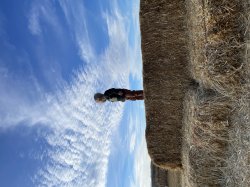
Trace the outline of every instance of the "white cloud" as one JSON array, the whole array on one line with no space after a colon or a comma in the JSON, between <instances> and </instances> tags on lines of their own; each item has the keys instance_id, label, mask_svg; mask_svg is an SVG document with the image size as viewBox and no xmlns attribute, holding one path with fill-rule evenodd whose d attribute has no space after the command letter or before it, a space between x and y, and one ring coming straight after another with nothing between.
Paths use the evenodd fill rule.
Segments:
<instances>
[{"instance_id":1,"label":"white cloud","mask_svg":"<svg viewBox=\"0 0 250 187\"><path fill-rule=\"evenodd\" d=\"M128 134L130 153L133 153L136 147L137 142L142 133L140 128L143 124L141 122L138 117L139 117L136 109L140 108L139 107L138 104L134 103L135 104L131 106L131 105L129 106L130 110L129 115L128 113L129 117L128 120L129 130Z\"/></svg>"},{"instance_id":2,"label":"white cloud","mask_svg":"<svg viewBox=\"0 0 250 187\"><path fill-rule=\"evenodd\" d=\"M43 120L40 111L44 109L41 103L32 104L31 100L35 98L38 99L40 95L41 88L37 84L36 80L33 76L32 71L29 71L30 66L29 65L29 58L23 58L16 56L11 60L15 60L16 63L20 63L23 60L27 62L25 67L27 71L31 76L27 78L20 78L13 74L4 64L10 62L10 59L4 62L0 59L0 118L0 131L13 126L19 123L26 122L33 123L32 120L37 122Z\"/></svg>"},{"instance_id":3,"label":"white cloud","mask_svg":"<svg viewBox=\"0 0 250 187\"><path fill-rule=\"evenodd\" d=\"M113 86L118 87L128 87L129 68L126 66L130 55L130 51L126 35L128 35L124 25L122 16L118 12L118 7L113 7L117 11L115 15L107 15L107 25L109 32L109 45L103 54L99 56L94 55L91 51L92 45L88 38L87 28L84 24L84 17L74 15L75 10L71 10L71 2L64 1L66 6L64 9L65 15L70 14L74 14L69 18L72 22L75 32L76 42L82 54L87 53L82 56L83 60L94 61L87 65L76 73L75 78L72 84L66 86L60 91L54 95L43 95L43 99L34 103L30 103L28 99L23 100L24 96L18 96L20 90L14 86L13 90L16 94L4 101L10 108L5 110L5 115L1 116L1 121L4 120L4 128L16 125L21 122L31 125L40 124L46 124L53 132L45 137L50 147L48 153L49 161L34 177L33 182L42 186L85 186L92 187L105 186L108 163L108 158L110 151L110 144L111 134L120 122L123 112L123 104L117 103L98 105L93 101L93 94L97 91L102 91ZM29 28L32 34L41 34L42 30L39 20L41 15L46 14L42 6L34 5L34 7L38 7L38 14L35 13L36 8L31 11L31 17L29 21ZM20 107L17 110L13 110L18 103ZM12 101L14 105L9 105Z\"/></svg>"},{"instance_id":4,"label":"white cloud","mask_svg":"<svg viewBox=\"0 0 250 187\"><path fill-rule=\"evenodd\" d=\"M49 24L55 31L56 32L58 36L62 36L62 29L59 23L58 18L52 5L50 1L49 0L39 1L37 0L32 2L31 9L28 14L27 16L28 18L28 29L30 30L31 34L39 36L40 35L43 33L42 22Z\"/></svg>"},{"instance_id":5,"label":"white cloud","mask_svg":"<svg viewBox=\"0 0 250 187\"><path fill-rule=\"evenodd\" d=\"M130 153L134 154L134 167L132 172L133 176L130 180L130 186L133 187L146 187L151 186L151 170L150 168L151 160L148 154L145 137L145 126L146 124L145 119L144 104L140 102L138 102L130 106L129 123Z\"/></svg>"},{"instance_id":6,"label":"white cloud","mask_svg":"<svg viewBox=\"0 0 250 187\"><path fill-rule=\"evenodd\" d=\"M37 9L38 8L33 8L31 11L29 18L28 29L29 27L30 32L34 35L40 35L42 30L41 29L40 22L40 18L39 13Z\"/></svg>"},{"instance_id":7,"label":"white cloud","mask_svg":"<svg viewBox=\"0 0 250 187\"><path fill-rule=\"evenodd\" d=\"M73 3L70 1L61 1L59 2L61 7L63 11L68 24L70 28L71 28L74 35L72 36L74 37L79 49L79 54L82 60L83 60L88 63L92 62L96 60L96 55L89 37L89 33L88 28L86 17L86 11L82 1L77 0Z\"/></svg>"},{"instance_id":8,"label":"white cloud","mask_svg":"<svg viewBox=\"0 0 250 187\"><path fill-rule=\"evenodd\" d=\"M133 77L141 82L142 82L142 65L141 46L141 39L140 32L139 13L139 1L133 1L132 5L132 12L131 27L133 27L134 33L134 49L130 52L132 53L130 61L130 72Z\"/></svg>"},{"instance_id":9,"label":"white cloud","mask_svg":"<svg viewBox=\"0 0 250 187\"><path fill-rule=\"evenodd\" d=\"M98 68L93 66L86 71L79 73L75 83L70 86L66 87L64 91L56 97L48 98L46 105L47 105L48 109L39 112L45 112L41 116L43 115L45 120L42 122L49 124L51 129L53 129L53 134L51 134L46 137L47 141L51 147L49 154L50 162L36 175L37 182L41 182L41 185L52 186L85 186L92 187L105 186L106 180L106 175L110 143L110 136L114 129L119 123L122 116L122 111L123 105L119 104L109 105L110 104L98 105L93 101L93 95L99 85L96 82L103 80L104 76Z\"/></svg>"},{"instance_id":10,"label":"white cloud","mask_svg":"<svg viewBox=\"0 0 250 187\"><path fill-rule=\"evenodd\" d=\"M131 181L131 187L150 187L151 185L151 175L150 162L151 164L150 158L147 151L145 137L138 146L136 150L135 157L135 166L134 170L135 174L135 181Z\"/></svg>"},{"instance_id":11,"label":"white cloud","mask_svg":"<svg viewBox=\"0 0 250 187\"><path fill-rule=\"evenodd\" d=\"M135 132L133 133L132 134L130 138L130 153L132 153L134 151L136 142L136 133Z\"/></svg>"},{"instance_id":12,"label":"white cloud","mask_svg":"<svg viewBox=\"0 0 250 187\"><path fill-rule=\"evenodd\" d=\"M55 98L49 98L47 104L49 107L45 113L46 119L46 123L53 125L54 133L50 135L46 138L52 148L49 152L50 163L38 173L36 177L40 180L41 185L52 186L50 185L61 186L85 186L92 187L105 186L106 182L106 175L108 163L108 158L110 151L110 144L111 134L119 123L122 116L123 109L123 105L119 103L111 105L110 104L98 105L93 101L93 95L98 87L107 86L107 83L103 82L108 76L104 74L98 66L90 66L82 72L77 75L76 82L70 86L66 87L62 93ZM121 79L117 83L118 87L120 83L124 84ZM104 85L99 85L101 83Z\"/></svg>"},{"instance_id":13,"label":"white cloud","mask_svg":"<svg viewBox=\"0 0 250 187\"><path fill-rule=\"evenodd\" d=\"M129 108L128 120L129 130L128 134L129 144L129 148L130 154L132 154L134 158L134 162L133 169L131 172L132 173L130 179L130 187L147 187L151 186L151 170L150 168L151 160L148 154L145 137L145 129L146 125L145 118L145 110L143 102L137 102L128 106Z\"/></svg>"},{"instance_id":14,"label":"white cloud","mask_svg":"<svg viewBox=\"0 0 250 187\"><path fill-rule=\"evenodd\" d=\"M120 13L117 3L114 0L112 15L105 13L105 16L109 39L109 45L102 55L98 56L95 54L93 46L89 38L87 23L85 16L85 9L81 1L59 1L60 5L67 20L68 24L72 29L72 33L79 50L79 54L83 61L90 62L75 74L75 78L70 85L64 87L54 95L45 95L42 89L39 93L41 99L35 103L26 98L20 88L22 85L12 87L13 95L6 95L0 103L9 107L4 109L4 115L0 115L1 125L1 129L19 124L17 123L24 122L28 125L43 124L48 126L52 132L44 137L50 146L48 153L49 160L47 164L35 175L33 180L35 184L39 183L40 186L85 186L92 187L105 186L110 149L111 141L110 143L111 136L120 121L123 114L123 104L119 103L109 103L102 105L97 105L93 100L93 94L98 91L103 91L108 88L113 87L129 87L129 73L140 75L134 71L138 67L134 64L128 66L128 62L136 62L140 53L129 45L128 38L128 29L126 26L127 20ZM57 18L49 0L42 4L36 1L31 8L28 27L33 35L42 35L43 31L41 21L45 21L55 28L60 28ZM137 146L135 133L131 137L130 145L131 151L138 147L141 150L136 149L136 158L138 161L134 171L139 180L144 180L143 176L142 168L146 168L147 152L139 146L146 146L141 144ZM139 156L140 151L145 151L145 159L140 159ZM7 80L11 85L15 80ZM140 48L138 43L136 49ZM8 88L6 83L4 89ZM141 182L137 182L134 184L141 184Z\"/></svg>"}]
</instances>

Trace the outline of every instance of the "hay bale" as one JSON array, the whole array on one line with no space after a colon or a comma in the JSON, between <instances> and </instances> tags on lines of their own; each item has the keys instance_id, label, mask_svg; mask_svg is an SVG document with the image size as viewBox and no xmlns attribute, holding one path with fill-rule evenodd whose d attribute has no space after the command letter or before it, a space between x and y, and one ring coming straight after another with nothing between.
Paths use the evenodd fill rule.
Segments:
<instances>
[{"instance_id":1,"label":"hay bale","mask_svg":"<svg viewBox=\"0 0 250 187\"><path fill-rule=\"evenodd\" d=\"M184 132L183 147L183 156L184 180L185 186L191 187L202 186L223 186L227 183L225 173L227 167L228 169L228 158L230 157L228 149L230 141L229 134L231 126L232 104L231 100L227 97L220 95L213 91L200 90L194 91L190 91L187 95L185 102Z\"/></svg>"},{"instance_id":2,"label":"hay bale","mask_svg":"<svg viewBox=\"0 0 250 187\"><path fill-rule=\"evenodd\" d=\"M246 15L244 12L244 0L229 0L225 1L211 0L187 0L187 7L189 15L188 24L190 40L189 47L190 45L190 58L193 77L206 87L217 90L219 92L227 96L234 97L241 92L244 83L245 84L244 60L245 45L244 40L246 28Z\"/></svg>"},{"instance_id":3,"label":"hay bale","mask_svg":"<svg viewBox=\"0 0 250 187\"><path fill-rule=\"evenodd\" d=\"M249 26L249 14L250 6L248 0L230 0L226 1L204 0L187 0L188 15L189 43L190 50L191 74L199 82L201 86L214 91L196 91L189 91L185 102L184 133L183 150L184 186L226 186L230 187L239 186L250 186L250 181L249 157L250 149L249 129L250 120L249 113L250 99L250 79L249 74L250 70L249 61Z\"/></svg>"},{"instance_id":4,"label":"hay bale","mask_svg":"<svg viewBox=\"0 0 250 187\"><path fill-rule=\"evenodd\" d=\"M181 168L181 137L183 105L183 100L185 93L190 81L189 71L188 70L187 31L185 19L186 17L185 4L185 0L141 0L140 7L140 15L142 56L143 60L143 74L145 98L146 120L147 124L146 129L146 136L148 151L153 163L160 167L166 169Z\"/></svg>"}]
</instances>

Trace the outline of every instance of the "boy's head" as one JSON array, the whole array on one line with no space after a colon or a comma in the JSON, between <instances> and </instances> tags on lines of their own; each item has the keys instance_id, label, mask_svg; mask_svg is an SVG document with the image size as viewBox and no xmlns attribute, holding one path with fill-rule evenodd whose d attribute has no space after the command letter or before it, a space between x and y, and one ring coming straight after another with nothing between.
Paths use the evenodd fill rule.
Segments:
<instances>
[{"instance_id":1,"label":"boy's head","mask_svg":"<svg viewBox=\"0 0 250 187\"><path fill-rule=\"evenodd\" d=\"M98 103L104 103L106 100L105 96L103 95L105 94L98 93L97 92L94 96L95 101Z\"/></svg>"}]
</instances>

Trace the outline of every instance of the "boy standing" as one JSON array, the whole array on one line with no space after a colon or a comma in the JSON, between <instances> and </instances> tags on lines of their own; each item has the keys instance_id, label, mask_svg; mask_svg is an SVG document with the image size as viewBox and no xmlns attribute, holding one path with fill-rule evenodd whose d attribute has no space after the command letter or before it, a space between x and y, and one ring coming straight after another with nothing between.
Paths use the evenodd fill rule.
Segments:
<instances>
[{"instance_id":1,"label":"boy standing","mask_svg":"<svg viewBox=\"0 0 250 187\"><path fill-rule=\"evenodd\" d=\"M98 103L103 103L107 100L111 102L115 102L120 101L125 102L123 101L130 100L134 101L137 100L143 100L144 98L143 94L143 90L131 90L133 91L126 89L122 89L112 88L105 91L104 94L100 93L96 93L94 96L95 101Z\"/></svg>"}]
</instances>

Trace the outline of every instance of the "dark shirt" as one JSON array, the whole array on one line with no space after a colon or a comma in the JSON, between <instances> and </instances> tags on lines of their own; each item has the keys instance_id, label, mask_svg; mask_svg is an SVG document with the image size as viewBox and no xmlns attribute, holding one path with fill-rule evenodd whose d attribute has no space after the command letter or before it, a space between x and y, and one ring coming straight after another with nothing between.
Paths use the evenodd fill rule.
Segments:
<instances>
[{"instance_id":1,"label":"dark shirt","mask_svg":"<svg viewBox=\"0 0 250 187\"><path fill-rule=\"evenodd\" d=\"M112 102L120 101L124 102L125 100L125 96L124 89L120 89L112 88L110 89L105 91L104 94L105 98L108 100Z\"/></svg>"}]
</instances>

